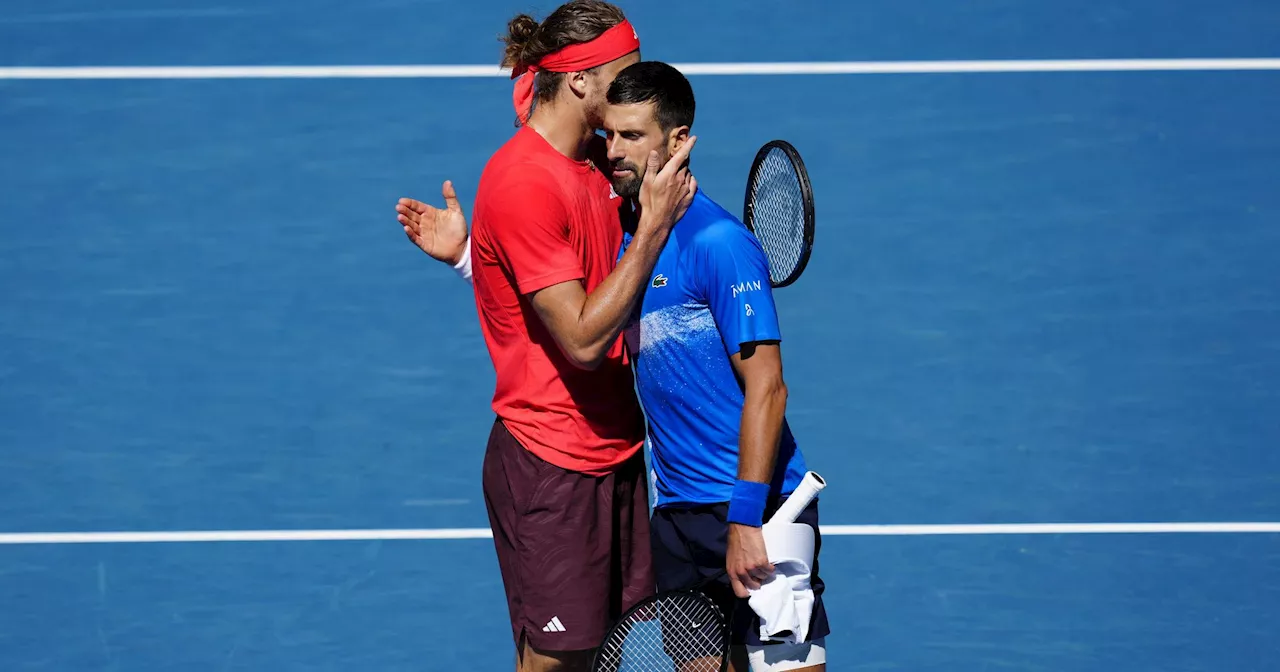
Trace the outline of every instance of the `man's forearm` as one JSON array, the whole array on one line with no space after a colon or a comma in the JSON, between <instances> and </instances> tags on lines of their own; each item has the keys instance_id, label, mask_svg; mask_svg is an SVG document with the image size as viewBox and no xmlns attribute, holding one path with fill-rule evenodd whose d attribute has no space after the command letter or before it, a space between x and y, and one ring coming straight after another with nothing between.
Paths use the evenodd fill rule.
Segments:
<instances>
[{"instance_id":1,"label":"man's forearm","mask_svg":"<svg viewBox=\"0 0 1280 672\"><path fill-rule=\"evenodd\" d=\"M738 472L734 495L732 519L743 524L760 524L758 518L763 515L764 497L772 480L777 458L786 406L787 391L783 380L779 378L755 385L747 384L740 427Z\"/></svg>"},{"instance_id":2,"label":"man's forearm","mask_svg":"<svg viewBox=\"0 0 1280 672\"><path fill-rule=\"evenodd\" d=\"M599 362L625 326L646 286L653 268L668 237L664 234L637 234L613 271L606 279L585 297L571 338L579 360L584 364L593 365Z\"/></svg>"},{"instance_id":3,"label":"man's forearm","mask_svg":"<svg viewBox=\"0 0 1280 672\"><path fill-rule=\"evenodd\" d=\"M533 306L556 340L561 350L574 365L581 368L594 369L601 362L629 319L666 241L667 233L637 233L611 274L588 294L580 282L565 282L533 293Z\"/></svg>"},{"instance_id":4,"label":"man's forearm","mask_svg":"<svg viewBox=\"0 0 1280 672\"><path fill-rule=\"evenodd\" d=\"M740 429L738 479L763 483L771 482L776 462L785 412L787 392L784 385L780 381L766 389L756 390L748 388L746 392Z\"/></svg>"}]
</instances>

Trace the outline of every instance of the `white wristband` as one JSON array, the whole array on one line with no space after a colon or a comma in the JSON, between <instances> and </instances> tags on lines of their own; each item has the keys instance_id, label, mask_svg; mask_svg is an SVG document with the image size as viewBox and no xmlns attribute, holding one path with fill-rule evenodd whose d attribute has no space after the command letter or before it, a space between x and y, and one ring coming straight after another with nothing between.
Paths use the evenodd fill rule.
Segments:
<instances>
[{"instance_id":1,"label":"white wristband","mask_svg":"<svg viewBox=\"0 0 1280 672\"><path fill-rule=\"evenodd\" d=\"M460 277L469 282L473 281L472 280L471 255L470 250L470 237L464 244L464 251L461 260L456 264L453 267Z\"/></svg>"}]
</instances>

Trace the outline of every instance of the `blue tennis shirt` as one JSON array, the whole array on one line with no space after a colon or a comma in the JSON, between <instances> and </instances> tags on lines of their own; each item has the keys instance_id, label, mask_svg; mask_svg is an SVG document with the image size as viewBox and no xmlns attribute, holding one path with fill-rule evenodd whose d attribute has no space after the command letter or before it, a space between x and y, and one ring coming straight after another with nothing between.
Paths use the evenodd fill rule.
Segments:
<instances>
[{"instance_id":1,"label":"blue tennis shirt","mask_svg":"<svg viewBox=\"0 0 1280 672\"><path fill-rule=\"evenodd\" d=\"M766 257L760 242L738 219L715 203L699 188L688 211L674 227L658 259L637 313L624 333L634 362L637 391L647 420L656 494L655 507L730 502L738 468L739 440L744 394L730 359L746 343L781 339ZM803 458L784 418L780 448L770 493L779 496L791 494L807 472ZM633 237L626 233L618 257L626 250Z\"/></svg>"}]
</instances>

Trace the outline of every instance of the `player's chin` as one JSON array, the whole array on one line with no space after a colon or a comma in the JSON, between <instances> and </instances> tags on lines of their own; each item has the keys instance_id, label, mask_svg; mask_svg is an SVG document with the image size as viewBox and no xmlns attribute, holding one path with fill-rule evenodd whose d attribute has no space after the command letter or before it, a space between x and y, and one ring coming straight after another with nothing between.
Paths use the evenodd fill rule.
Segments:
<instances>
[{"instance_id":1,"label":"player's chin","mask_svg":"<svg viewBox=\"0 0 1280 672\"><path fill-rule=\"evenodd\" d=\"M620 196L627 198L636 198L640 191L640 187L642 182L641 178L632 171L615 171L612 182L615 192Z\"/></svg>"}]
</instances>

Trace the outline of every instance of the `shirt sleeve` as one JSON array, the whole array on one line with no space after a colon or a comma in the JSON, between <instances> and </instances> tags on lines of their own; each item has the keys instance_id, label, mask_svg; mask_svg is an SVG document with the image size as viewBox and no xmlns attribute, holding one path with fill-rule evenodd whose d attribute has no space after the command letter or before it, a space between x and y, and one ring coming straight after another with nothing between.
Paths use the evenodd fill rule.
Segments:
<instances>
[{"instance_id":1,"label":"shirt sleeve","mask_svg":"<svg viewBox=\"0 0 1280 672\"><path fill-rule=\"evenodd\" d=\"M781 341L780 329L770 281L767 258L762 247L753 234L742 225L735 222L722 222L701 232L694 249L695 278L712 314L727 352L731 356L739 352L743 344L766 341Z\"/></svg>"},{"instance_id":2,"label":"shirt sleeve","mask_svg":"<svg viewBox=\"0 0 1280 672\"><path fill-rule=\"evenodd\" d=\"M547 173L534 169L522 175L522 179L508 183L501 201L488 207L492 225L492 236L499 261L515 280L518 291L522 294L529 294L549 286L585 277L581 257L571 244L568 211L563 200L562 190Z\"/></svg>"}]
</instances>

